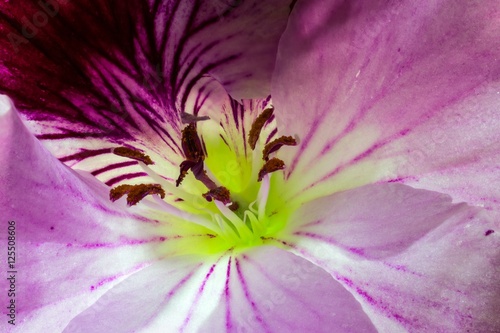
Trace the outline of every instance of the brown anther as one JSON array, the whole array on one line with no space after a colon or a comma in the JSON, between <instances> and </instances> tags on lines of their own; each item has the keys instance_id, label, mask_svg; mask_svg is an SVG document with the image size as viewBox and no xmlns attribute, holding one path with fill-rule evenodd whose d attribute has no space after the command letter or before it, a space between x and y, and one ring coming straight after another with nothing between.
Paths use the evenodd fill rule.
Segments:
<instances>
[{"instance_id":1,"label":"brown anther","mask_svg":"<svg viewBox=\"0 0 500 333\"><path fill-rule=\"evenodd\" d=\"M196 123L192 122L182 130L182 148L184 153L186 157L186 160L196 162L204 159L204 155L203 146L198 136L197 132Z\"/></svg>"},{"instance_id":2,"label":"brown anther","mask_svg":"<svg viewBox=\"0 0 500 333\"><path fill-rule=\"evenodd\" d=\"M188 173L188 169L182 169L182 166L181 168L180 175L178 177L176 181L176 187L180 187L179 186L182 182L185 177Z\"/></svg>"},{"instance_id":3,"label":"brown anther","mask_svg":"<svg viewBox=\"0 0 500 333\"><path fill-rule=\"evenodd\" d=\"M277 158L272 158L266 162L259 172L258 177L258 181L262 181L263 177L267 174L271 173L275 171L284 169L285 165L283 161Z\"/></svg>"},{"instance_id":4,"label":"brown anther","mask_svg":"<svg viewBox=\"0 0 500 333\"><path fill-rule=\"evenodd\" d=\"M253 151L254 150L262 129L264 125L271 117L273 113L274 108L268 108L263 111L257 118L252 125L251 129L249 133L248 142L248 143Z\"/></svg>"},{"instance_id":5,"label":"brown anther","mask_svg":"<svg viewBox=\"0 0 500 333\"><path fill-rule=\"evenodd\" d=\"M154 163L148 155L146 155L138 150L130 148L124 147L117 147L112 150L112 152L116 155L129 158L132 159L143 162L147 165L150 165L155 164Z\"/></svg>"},{"instance_id":6,"label":"brown anther","mask_svg":"<svg viewBox=\"0 0 500 333\"><path fill-rule=\"evenodd\" d=\"M179 176L176 181L176 187L178 187L181 183L185 177L188 173L188 171L197 163L188 160L184 160L180 165L180 172Z\"/></svg>"},{"instance_id":7,"label":"brown anther","mask_svg":"<svg viewBox=\"0 0 500 333\"><path fill-rule=\"evenodd\" d=\"M212 200L216 200L220 201L225 204L227 204L231 203L230 192L228 189L222 186L219 186L201 195L208 201L211 202Z\"/></svg>"},{"instance_id":8,"label":"brown anther","mask_svg":"<svg viewBox=\"0 0 500 333\"><path fill-rule=\"evenodd\" d=\"M196 123L192 122L182 130L182 148L186 158L180 165L180 172L179 176L176 181L177 188L181 183L191 168L196 176L203 170L203 161L205 157L205 149L204 145L198 136L196 125Z\"/></svg>"},{"instance_id":9,"label":"brown anther","mask_svg":"<svg viewBox=\"0 0 500 333\"><path fill-rule=\"evenodd\" d=\"M182 130L182 148L186 158L180 165L180 174L176 181L176 186L179 186L187 174L191 170L195 178L206 186L210 190L202 195L208 202L215 200L221 201L225 204L231 204L230 192L227 188L217 185L208 175L204 168L204 160L207 155L204 141L199 139L195 122L192 122Z\"/></svg>"},{"instance_id":10,"label":"brown anther","mask_svg":"<svg viewBox=\"0 0 500 333\"><path fill-rule=\"evenodd\" d=\"M113 202L119 199L124 195L128 193L129 193L130 189L131 189L132 185L128 185L124 184L126 185L121 185L114 188L110 190L109 197L112 202Z\"/></svg>"},{"instance_id":11,"label":"brown anther","mask_svg":"<svg viewBox=\"0 0 500 333\"><path fill-rule=\"evenodd\" d=\"M207 116L197 116L184 112L182 112L181 115L181 120L183 124L190 124L188 123L203 121L211 119Z\"/></svg>"},{"instance_id":12,"label":"brown anther","mask_svg":"<svg viewBox=\"0 0 500 333\"><path fill-rule=\"evenodd\" d=\"M294 146L298 144L297 143L296 141L293 137L289 136L281 136L281 137L274 140L268 143L263 150L263 160L268 161L269 159L269 155L274 152L281 148L284 145L290 146Z\"/></svg>"},{"instance_id":13,"label":"brown anther","mask_svg":"<svg viewBox=\"0 0 500 333\"><path fill-rule=\"evenodd\" d=\"M127 202L128 206L132 206L136 204L142 200L145 196L149 195L158 194L163 199L165 196L165 192L159 184L146 184L130 185L124 184L110 190L110 200L114 202L119 199L127 193Z\"/></svg>"},{"instance_id":14,"label":"brown anther","mask_svg":"<svg viewBox=\"0 0 500 333\"><path fill-rule=\"evenodd\" d=\"M232 202L230 206L228 206L229 209L233 211L234 211L238 210L239 206L240 205L236 202Z\"/></svg>"}]
</instances>

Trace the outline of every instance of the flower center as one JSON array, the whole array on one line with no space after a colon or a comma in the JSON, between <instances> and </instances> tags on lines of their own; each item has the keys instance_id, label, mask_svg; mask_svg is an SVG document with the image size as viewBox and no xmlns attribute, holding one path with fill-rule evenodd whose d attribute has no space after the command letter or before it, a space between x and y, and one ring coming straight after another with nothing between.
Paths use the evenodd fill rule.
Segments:
<instances>
[{"instance_id":1,"label":"flower center","mask_svg":"<svg viewBox=\"0 0 500 333\"><path fill-rule=\"evenodd\" d=\"M273 172L284 169L284 162L276 157L270 157L284 145L296 146L296 141L292 137L284 136L261 145L259 140L263 127L271 118L274 109L268 108L259 115L253 123L246 142L252 151L248 154L244 154L230 146L220 132L220 125L214 121L203 119L190 121L182 132L182 140L181 144L185 159L179 166L179 175L174 184L154 172L148 165L154 164L149 157L132 149L122 147L114 149L115 154L137 160L143 168L158 184L123 185L113 188L110 192L110 198L113 202L126 194L129 207L140 202L206 228L215 236L219 237L229 248L256 246L264 239L271 236L283 227L290 212L280 200L279 196L270 197L272 187L277 186L273 180L277 176ZM175 200L165 200L167 194L174 196ZM149 195L153 196L149 199L144 198Z\"/></svg>"}]
</instances>

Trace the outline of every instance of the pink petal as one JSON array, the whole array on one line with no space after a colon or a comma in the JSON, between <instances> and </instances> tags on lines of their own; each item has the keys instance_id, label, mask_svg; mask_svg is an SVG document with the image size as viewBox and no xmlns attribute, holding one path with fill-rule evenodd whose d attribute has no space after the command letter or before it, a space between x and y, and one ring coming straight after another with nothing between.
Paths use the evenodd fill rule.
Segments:
<instances>
[{"instance_id":1,"label":"pink petal","mask_svg":"<svg viewBox=\"0 0 500 333\"><path fill-rule=\"evenodd\" d=\"M297 134L301 139L300 149L287 151L288 177L296 183L289 196L304 192L313 197L318 197L313 193L329 193L381 180L399 181L450 193L454 198L491 207L500 203L500 188L496 184L500 136L498 110L500 98L500 40L497 35L500 28L500 2L492 0L480 2L437 0L422 3L407 0L398 2L374 1L306 1L297 3L285 34L281 40L274 79L273 98L276 108L278 127Z\"/></svg>"},{"instance_id":2,"label":"pink petal","mask_svg":"<svg viewBox=\"0 0 500 333\"><path fill-rule=\"evenodd\" d=\"M179 256L174 258L170 258L154 264L129 277L111 289L94 304L71 321L63 332L112 332L116 333L137 331L160 332L165 331L170 332L197 331L203 327L204 321L210 314L222 292L227 257L216 260L206 257Z\"/></svg>"},{"instance_id":3,"label":"pink petal","mask_svg":"<svg viewBox=\"0 0 500 333\"><path fill-rule=\"evenodd\" d=\"M305 260L283 250L271 247L262 247L239 255L226 254L220 257L196 257L184 256L168 259L153 265L131 276L111 289L92 306L74 319L66 328L65 332L73 332L79 329L98 333L112 331L117 333L144 330L150 332L244 332L330 332L333 326L337 332L376 332L374 327L361 308L360 304L339 284L333 280L329 274Z\"/></svg>"},{"instance_id":4,"label":"pink petal","mask_svg":"<svg viewBox=\"0 0 500 333\"><path fill-rule=\"evenodd\" d=\"M9 99L0 95L0 203L2 219L7 227L7 221L16 221L16 288L17 320L14 332L61 331L73 317L90 305L106 291L122 279L168 253L176 253L176 248L182 245L184 235L178 234L179 227L169 225L169 217L162 216L162 224L154 219L143 217L140 209L125 210L119 202L112 204L108 198L109 188L88 175L76 173L55 159L29 132L19 118ZM0 241L2 247L7 249L7 233L2 233ZM6 292L0 294L2 304L9 302ZM195 228L195 236L203 242L201 232ZM182 229L189 234L193 229Z\"/></svg>"},{"instance_id":5,"label":"pink petal","mask_svg":"<svg viewBox=\"0 0 500 333\"><path fill-rule=\"evenodd\" d=\"M206 332L330 332L377 332L361 308L358 302L339 284L332 279L330 275L318 267L290 253L277 248L264 246L255 249L236 257L232 257L227 266L224 293L217 308L203 326Z\"/></svg>"},{"instance_id":6,"label":"pink petal","mask_svg":"<svg viewBox=\"0 0 500 333\"><path fill-rule=\"evenodd\" d=\"M397 184L381 184L365 186L313 201L303 206L296 214L288 232L269 242L281 244L323 268L352 293L381 332L466 332L497 332L500 328L500 322L497 315L500 310L498 299L500 295L500 253L499 220L484 210L461 204L452 204L448 196Z\"/></svg>"},{"instance_id":7,"label":"pink petal","mask_svg":"<svg viewBox=\"0 0 500 333\"><path fill-rule=\"evenodd\" d=\"M376 185L368 185L354 189L337 193L330 196L314 200L301 210L302 214L294 218L287 226L291 233L302 238L330 243L342 249L348 254L371 259L382 259L404 251L415 242L424 237L427 233L458 213L469 208L464 204L452 204L449 196L425 190L415 190L408 186L400 184L380 184Z\"/></svg>"}]
</instances>

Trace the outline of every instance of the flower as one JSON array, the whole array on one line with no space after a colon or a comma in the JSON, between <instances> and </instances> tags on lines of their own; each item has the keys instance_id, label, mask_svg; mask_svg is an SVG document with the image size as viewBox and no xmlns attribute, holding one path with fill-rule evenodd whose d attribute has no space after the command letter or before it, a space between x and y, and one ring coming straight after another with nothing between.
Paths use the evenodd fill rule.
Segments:
<instances>
[{"instance_id":1,"label":"flower","mask_svg":"<svg viewBox=\"0 0 500 333\"><path fill-rule=\"evenodd\" d=\"M231 2L219 17L213 7L194 1L110 8L98 2L99 9L54 1L44 16L34 12L31 31L23 9L0 16L2 32L13 33L2 43L2 91L11 96L25 118L23 124L8 97L0 99L1 202L5 219L17 221L17 321L13 331L120 332L140 331L261 332L498 332L499 259L498 204L498 117L495 112L499 99L498 28L500 5L489 0L480 4L436 0L425 4L312 0L296 2L279 45L271 89L267 84L277 41L288 15L288 2ZM28 45L7 28L14 27L32 33ZM75 9L89 24L86 28L75 26ZM251 23L256 32L241 29ZM90 15L103 12L96 20Z\"/></svg>"}]
</instances>

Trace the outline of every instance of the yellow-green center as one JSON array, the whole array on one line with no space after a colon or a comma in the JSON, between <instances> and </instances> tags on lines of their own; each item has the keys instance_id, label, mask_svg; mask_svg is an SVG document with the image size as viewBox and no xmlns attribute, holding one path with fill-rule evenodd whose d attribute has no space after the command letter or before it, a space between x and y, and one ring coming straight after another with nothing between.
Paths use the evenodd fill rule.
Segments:
<instances>
[{"instance_id":1,"label":"yellow-green center","mask_svg":"<svg viewBox=\"0 0 500 333\"><path fill-rule=\"evenodd\" d=\"M271 238L284 228L291 214L296 208L285 204L280 188L283 183L283 174L274 172L284 168L284 161L270 156L283 145L296 145L295 139L288 137L281 137L265 144L260 139L262 128L272 115L272 109L266 109L254 122L248 137L248 142L232 142L224 137L219 124L212 120L188 124L184 129L182 135L182 148L186 159L179 165L179 177L174 184L156 174L148 165L153 164L150 158L140 152L127 148L116 148L114 154L138 160L141 167L158 183L154 184L121 185L111 190L110 197L113 202L126 194L128 205L135 205L147 195L154 195L150 198L143 203L173 216L170 220L175 220L182 224L184 230L191 230L190 223L210 237L188 244L190 253L214 253L232 249L237 251L262 244L267 238Z\"/></svg>"}]
</instances>

